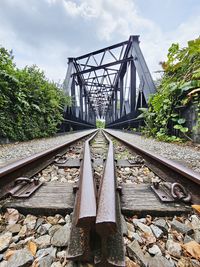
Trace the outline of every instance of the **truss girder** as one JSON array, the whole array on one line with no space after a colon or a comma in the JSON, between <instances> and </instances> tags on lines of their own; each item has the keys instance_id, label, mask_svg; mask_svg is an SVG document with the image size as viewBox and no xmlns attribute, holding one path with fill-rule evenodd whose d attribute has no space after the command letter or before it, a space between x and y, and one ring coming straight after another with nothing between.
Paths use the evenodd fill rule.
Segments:
<instances>
[{"instance_id":1,"label":"truss girder","mask_svg":"<svg viewBox=\"0 0 200 267\"><path fill-rule=\"evenodd\" d=\"M139 36L130 36L129 40L92 52L76 58L69 58L67 74L64 83L64 91L72 97L73 104L70 111L73 115L91 124L94 124L97 117L105 118L107 126L112 127L116 121L121 121L131 114L131 118L135 118L138 114L138 108L146 106L150 95L155 93L155 86L139 45Z\"/></svg>"}]
</instances>

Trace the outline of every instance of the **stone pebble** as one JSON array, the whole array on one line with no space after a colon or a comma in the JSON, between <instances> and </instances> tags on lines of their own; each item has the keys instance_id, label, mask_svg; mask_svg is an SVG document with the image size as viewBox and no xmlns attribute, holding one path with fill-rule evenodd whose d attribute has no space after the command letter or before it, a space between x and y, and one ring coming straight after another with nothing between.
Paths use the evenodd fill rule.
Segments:
<instances>
[{"instance_id":1,"label":"stone pebble","mask_svg":"<svg viewBox=\"0 0 200 267\"><path fill-rule=\"evenodd\" d=\"M150 215L145 218L137 218L137 216L123 218L122 222L127 224L127 231L123 231L124 241L126 245L126 254L133 263L133 266L154 267L189 267L200 267L200 262L196 259L186 256L186 252L184 250L183 245L189 242L193 241L200 245L200 216L194 214L192 215L169 218L168 217L162 218L152 218ZM183 266L182 262L187 258L187 264ZM124 230L125 226L123 226Z\"/></svg>"},{"instance_id":2,"label":"stone pebble","mask_svg":"<svg viewBox=\"0 0 200 267\"><path fill-rule=\"evenodd\" d=\"M127 141L133 142L133 139L135 145L143 149L148 150L148 151L159 155L172 160L192 169L197 172L200 173L200 145L198 144L191 144L185 143L187 144L181 144L169 143L156 140L152 138L149 138L135 134L131 133L121 132L120 135ZM108 130L112 133L115 134L115 130Z\"/></svg>"},{"instance_id":3,"label":"stone pebble","mask_svg":"<svg viewBox=\"0 0 200 267\"><path fill-rule=\"evenodd\" d=\"M73 138L80 137L82 133L80 132L77 132L73 133L68 133L61 135L47 138L43 138L31 140L30 141L18 142L7 144L0 144L0 167L7 165L7 164L15 161L20 159L27 158L27 157L51 148L55 146L60 145L68 141L71 141ZM85 130L85 133L88 134L92 132L92 130ZM71 153L73 158L74 157L78 157L74 154L76 153ZM79 145L80 149L82 147L81 142Z\"/></svg>"},{"instance_id":4,"label":"stone pebble","mask_svg":"<svg viewBox=\"0 0 200 267\"><path fill-rule=\"evenodd\" d=\"M195 231L199 231L200 218L196 214L177 217L153 218L149 215L144 218L137 218L137 216L129 217L122 216L124 242L126 246L126 263L128 267L148 266L155 267L180 267L182 263L187 260L190 267L200 267L199 261L185 256L183 245L191 241L199 242L199 237ZM53 216L36 216L29 214L25 216L20 214L14 224L7 214L3 212L0 216L0 222L3 227L0 236L0 267L14 267L31 266L37 259L39 262L39 266L46 267L58 267L62 266L63 262L66 262L64 266L74 267L73 262L67 262L66 260L66 251L68 244L71 227L71 215L67 214L64 218L60 213ZM93 267L92 263L85 265L80 263L76 266L83 267Z\"/></svg>"}]
</instances>

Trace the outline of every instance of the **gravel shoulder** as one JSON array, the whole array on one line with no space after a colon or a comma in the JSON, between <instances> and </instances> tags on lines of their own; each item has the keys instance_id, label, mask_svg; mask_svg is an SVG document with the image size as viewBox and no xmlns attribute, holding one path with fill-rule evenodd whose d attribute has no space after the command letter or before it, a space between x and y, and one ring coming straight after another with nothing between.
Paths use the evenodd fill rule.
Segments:
<instances>
[{"instance_id":1,"label":"gravel shoulder","mask_svg":"<svg viewBox=\"0 0 200 267\"><path fill-rule=\"evenodd\" d=\"M73 138L81 136L83 131L79 131L81 132L69 133L67 134L54 137L37 139L32 140L23 142L18 142L10 144L6 144L0 145L0 167L2 167L12 162L19 160L48 149L66 142L72 140ZM91 130L85 130L85 133L89 133L93 131Z\"/></svg>"},{"instance_id":2,"label":"gravel shoulder","mask_svg":"<svg viewBox=\"0 0 200 267\"><path fill-rule=\"evenodd\" d=\"M120 131L120 135L122 135L127 141L134 142L135 145L141 148L162 156L164 157L180 163L181 164L192 169L197 172L200 173L200 148L197 146L191 146L183 144L168 143L164 142L158 141L152 138L148 138L134 134L130 133L125 133ZM110 133L115 133L118 131L114 130L109 130Z\"/></svg>"}]
</instances>

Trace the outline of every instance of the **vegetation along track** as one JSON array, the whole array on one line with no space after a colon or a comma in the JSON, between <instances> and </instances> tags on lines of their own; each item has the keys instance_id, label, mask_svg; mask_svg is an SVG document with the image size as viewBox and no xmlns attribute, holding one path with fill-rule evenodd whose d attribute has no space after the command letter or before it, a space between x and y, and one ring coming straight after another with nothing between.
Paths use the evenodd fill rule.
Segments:
<instances>
[{"instance_id":1,"label":"vegetation along track","mask_svg":"<svg viewBox=\"0 0 200 267\"><path fill-rule=\"evenodd\" d=\"M200 204L199 190L200 178L196 173L170 161L149 153L136 147L120 138L120 132L115 133L107 131L91 131L89 139L85 134L79 139L7 166L0 170L0 179L2 203L0 249L3 254L2 260L10 266L16 266L16 258L20 261L29 261L28 266L38 262L47 266L93 266L179 266L183 261L188 261L191 266L198 266L199 254L194 252L198 248L200 240L199 217L191 210L191 204ZM19 177L27 179L20 179L14 184L14 180ZM34 191L28 198L25 196ZM193 244L193 250L190 249Z\"/></svg>"}]
</instances>

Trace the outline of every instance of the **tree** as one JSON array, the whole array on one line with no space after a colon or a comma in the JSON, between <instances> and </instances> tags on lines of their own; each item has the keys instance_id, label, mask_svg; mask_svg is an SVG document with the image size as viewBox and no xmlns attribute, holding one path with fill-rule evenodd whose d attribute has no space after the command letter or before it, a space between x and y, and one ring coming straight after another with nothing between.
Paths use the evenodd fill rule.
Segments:
<instances>
[{"instance_id":1,"label":"tree","mask_svg":"<svg viewBox=\"0 0 200 267\"><path fill-rule=\"evenodd\" d=\"M96 120L96 127L99 128L105 128L105 121L100 120Z\"/></svg>"},{"instance_id":2,"label":"tree","mask_svg":"<svg viewBox=\"0 0 200 267\"><path fill-rule=\"evenodd\" d=\"M29 67L27 66L21 70L16 67L13 61L13 57L12 52L7 51L5 48L1 47L0 50L0 137L6 137L12 140L24 140L52 135L56 133L58 124L62 122L63 118L62 116L64 105L70 105L70 98L65 96L62 90L57 87L56 84L47 80L43 72L35 65Z\"/></svg>"}]
</instances>

